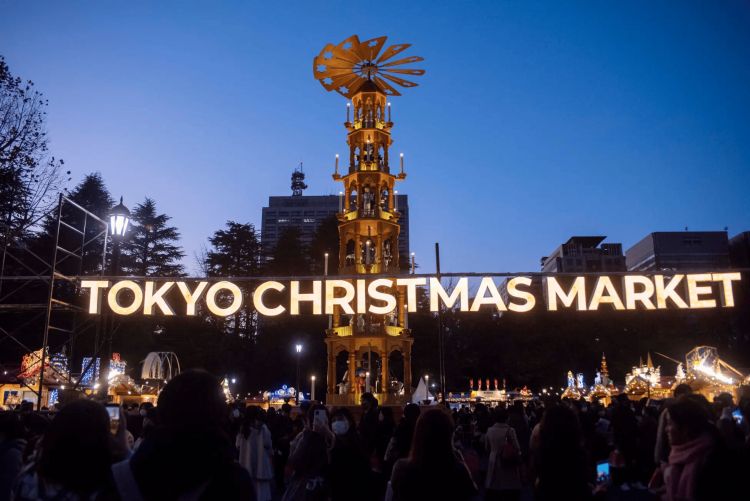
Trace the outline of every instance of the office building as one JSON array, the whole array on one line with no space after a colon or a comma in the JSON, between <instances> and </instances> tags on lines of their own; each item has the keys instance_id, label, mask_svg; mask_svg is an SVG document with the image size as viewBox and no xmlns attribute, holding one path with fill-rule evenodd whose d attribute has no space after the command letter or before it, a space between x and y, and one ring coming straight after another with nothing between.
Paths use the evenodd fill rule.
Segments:
<instances>
[{"instance_id":1,"label":"office building","mask_svg":"<svg viewBox=\"0 0 750 501\"><path fill-rule=\"evenodd\" d=\"M729 240L730 264L732 268L750 268L750 231L746 231L736 235Z\"/></svg>"},{"instance_id":2,"label":"office building","mask_svg":"<svg viewBox=\"0 0 750 501\"><path fill-rule=\"evenodd\" d=\"M625 258L622 251L622 243L602 243L606 236L574 236L558 247L553 253L541 259L541 271L551 273L570 273L591 272L626 271Z\"/></svg>"},{"instance_id":3,"label":"office building","mask_svg":"<svg viewBox=\"0 0 750 501\"><path fill-rule=\"evenodd\" d=\"M335 216L340 210L341 199L339 195L305 195L301 192L307 187L304 183L304 174L296 169L292 176L292 196L270 196L268 206L262 208L261 236L261 245L266 256L273 251L284 228L294 226L300 230L301 243L306 246L310 245L314 237L316 230L323 220L330 216ZM398 246L401 256L409 256L409 219L408 196L404 194L397 194L396 199L396 204L401 215L399 220L400 230Z\"/></svg>"},{"instance_id":4,"label":"office building","mask_svg":"<svg viewBox=\"0 0 750 501\"><path fill-rule=\"evenodd\" d=\"M729 243L726 231L710 231L706 232L685 231L681 232L655 232L648 235L626 251L627 269L631 271L677 271L726 269L730 266L729 255Z\"/></svg>"}]
</instances>

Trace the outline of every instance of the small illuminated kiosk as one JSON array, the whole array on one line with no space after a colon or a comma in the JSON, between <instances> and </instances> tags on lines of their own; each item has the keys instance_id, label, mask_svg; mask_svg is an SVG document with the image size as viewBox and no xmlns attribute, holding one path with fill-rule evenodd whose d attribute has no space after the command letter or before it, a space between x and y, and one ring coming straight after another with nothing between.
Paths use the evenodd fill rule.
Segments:
<instances>
[{"instance_id":1,"label":"small illuminated kiosk","mask_svg":"<svg viewBox=\"0 0 750 501\"><path fill-rule=\"evenodd\" d=\"M339 273L347 275L361 275L362 279L391 278L401 273L398 249L399 214L395 185L406 177L403 167L403 155L398 157L399 167L393 165L391 150L391 130L393 126L389 97L401 95L393 86L412 87L418 85L401 77L407 75L422 75L424 70L405 68L401 65L423 61L419 56L398 57L410 44L392 45L384 49L386 36L361 42L355 34L337 45L327 44L313 62L314 75L327 90L337 92L347 99L345 127L347 131L348 157L340 173L338 154L333 179L343 184L338 215L340 244L339 255ZM368 311L370 305L348 312L336 305L326 335L327 353L327 403L335 405L358 405L361 392L374 392L381 404L400 404L408 401L411 390L411 349L413 341L408 327L406 289L400 287L393 291L397 299L396 311L379 315ZM403 366L403 375L392 379L391 361ZM337 367L346 364L346 371L337 378Z\"/></svg>"}]
</instances>

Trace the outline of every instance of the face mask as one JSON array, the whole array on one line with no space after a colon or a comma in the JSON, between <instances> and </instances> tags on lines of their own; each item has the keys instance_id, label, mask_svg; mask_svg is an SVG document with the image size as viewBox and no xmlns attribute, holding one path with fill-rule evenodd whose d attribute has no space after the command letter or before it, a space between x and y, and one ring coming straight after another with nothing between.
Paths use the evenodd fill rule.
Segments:
<instances>
[{"instance_id":1,"label":"face mask","mask_svg":"<svg viewBox=\"0 0 750 501\"><path fill-rule=\"evenodd\" d=\"M240 417L240 413L238 409L234 409L232 412L232 417L235 418L235 419Z\"/></svg>"},{"instance_id":2,"label":"face mask","mask_svg":"<svg viewBox=\"0 0 750 501\"><path fill-rule=\"evenodd\" d=\"M337 435L345 435L349 429L349 425L348 421L344 420L337 420L332 423L332 431Z\"/></svg>"}]
</instances>

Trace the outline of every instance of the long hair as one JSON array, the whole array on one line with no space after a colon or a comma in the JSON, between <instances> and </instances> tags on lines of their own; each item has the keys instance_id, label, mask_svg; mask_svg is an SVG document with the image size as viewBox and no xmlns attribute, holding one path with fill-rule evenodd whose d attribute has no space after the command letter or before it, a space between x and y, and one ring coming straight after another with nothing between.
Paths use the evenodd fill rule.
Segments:
<instances>
[{"instance_id":1,"label":"long hair","mask_svg":"<svg viewBox=\"0 0 750 501\"><path fill-rule=\"evenodd\" d=\"M75 492L88 494L99 488L106 482L112 460L111 442L108 413L102 405L93 401L80 399L72 402L64 406L53 420L42 439L38 471L42 478L54 481Z\"/></svg>"},{"instance_id":2,"label":"long hair","mask_svg":"<svg viewBox=\"0 0 750 501\"><path fill-rule=\"evenodd\" d=\"M250 434L251 428L255 425L256 419L262 423L264 421L264 417L263 412L261 408L256 406L250 406L245 409L244 418L241 427L241 432L244 438L248 438Z\"/></svg>"},{"instance_id":3,"label":"long hair","mask_svg":"<svg viewBox=\"0 0 750 501\"><path fill-rule=\"evenodd\" d=\"M454 422L451 416L441 409L430 409L420 415L417 420L408 461L418 467L443 470L452 466L456 460L453 445Z\"/></svg>"}]
</instances>

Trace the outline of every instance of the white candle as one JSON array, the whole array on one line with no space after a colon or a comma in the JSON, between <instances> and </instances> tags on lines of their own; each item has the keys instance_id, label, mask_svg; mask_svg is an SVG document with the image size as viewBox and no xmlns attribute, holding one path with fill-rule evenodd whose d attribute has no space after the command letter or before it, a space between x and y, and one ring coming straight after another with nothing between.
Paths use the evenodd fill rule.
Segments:
<instances>
[{"instance_id":1,"label":"white candle","mask_svg":"<svg viewBox=\"0 0 750 501\"><path fill-rule=\"evenodd\" d=\"M346 107L346 122L349 122L349 118L350 104L351 103L347 102Z\"/></svg>"},{"instance_id":2,"label":"white candle","mask_svg":"<svg viewBox=\"0 0 750 501\"><path fill-rule=\"evenodd\" d=\"M340 154L336 154L335 157L335 173L338 174L339 155Z\"/></svg>"},{"instance_id":3,"label":"white candle","mask_svg":"<svg viewBox=\"0 0 750 501\"><path fill-rule=\"evenodd\" d=\"M395 210L398 211L398 197L397 199L398 191L396 190L394 190L394 200Z\"/></svg>"},{"instance_id":4,"label":"white candle","mask_svg":"<svg viewBox=\"0 0 750 501\"><path fill-rule=\"evenodd\" d=\"M388 122L392 122L391 117L391 103L389 102L387 103L388 113Z\"/></svg>"},{"instance_id":5,"label":"white candle","mask_svg":"<svg viewBox=\"0 0 750 501\"><path fill-rule=\"evenodd\" d=\"M404 171L404 154L402 153L400 153L400 165L401 173L405 172Z\"/></svg>"},{"instance_id":6,"label":"white candle","mask_svg":"<svg viewBox=\"0 0 750 501\"><path fill-rule=\"evenodd\" d=\"M342 212L343 208L343 192L340 191L339 194L339 212Z\"/></svg>"}]
</instances>

